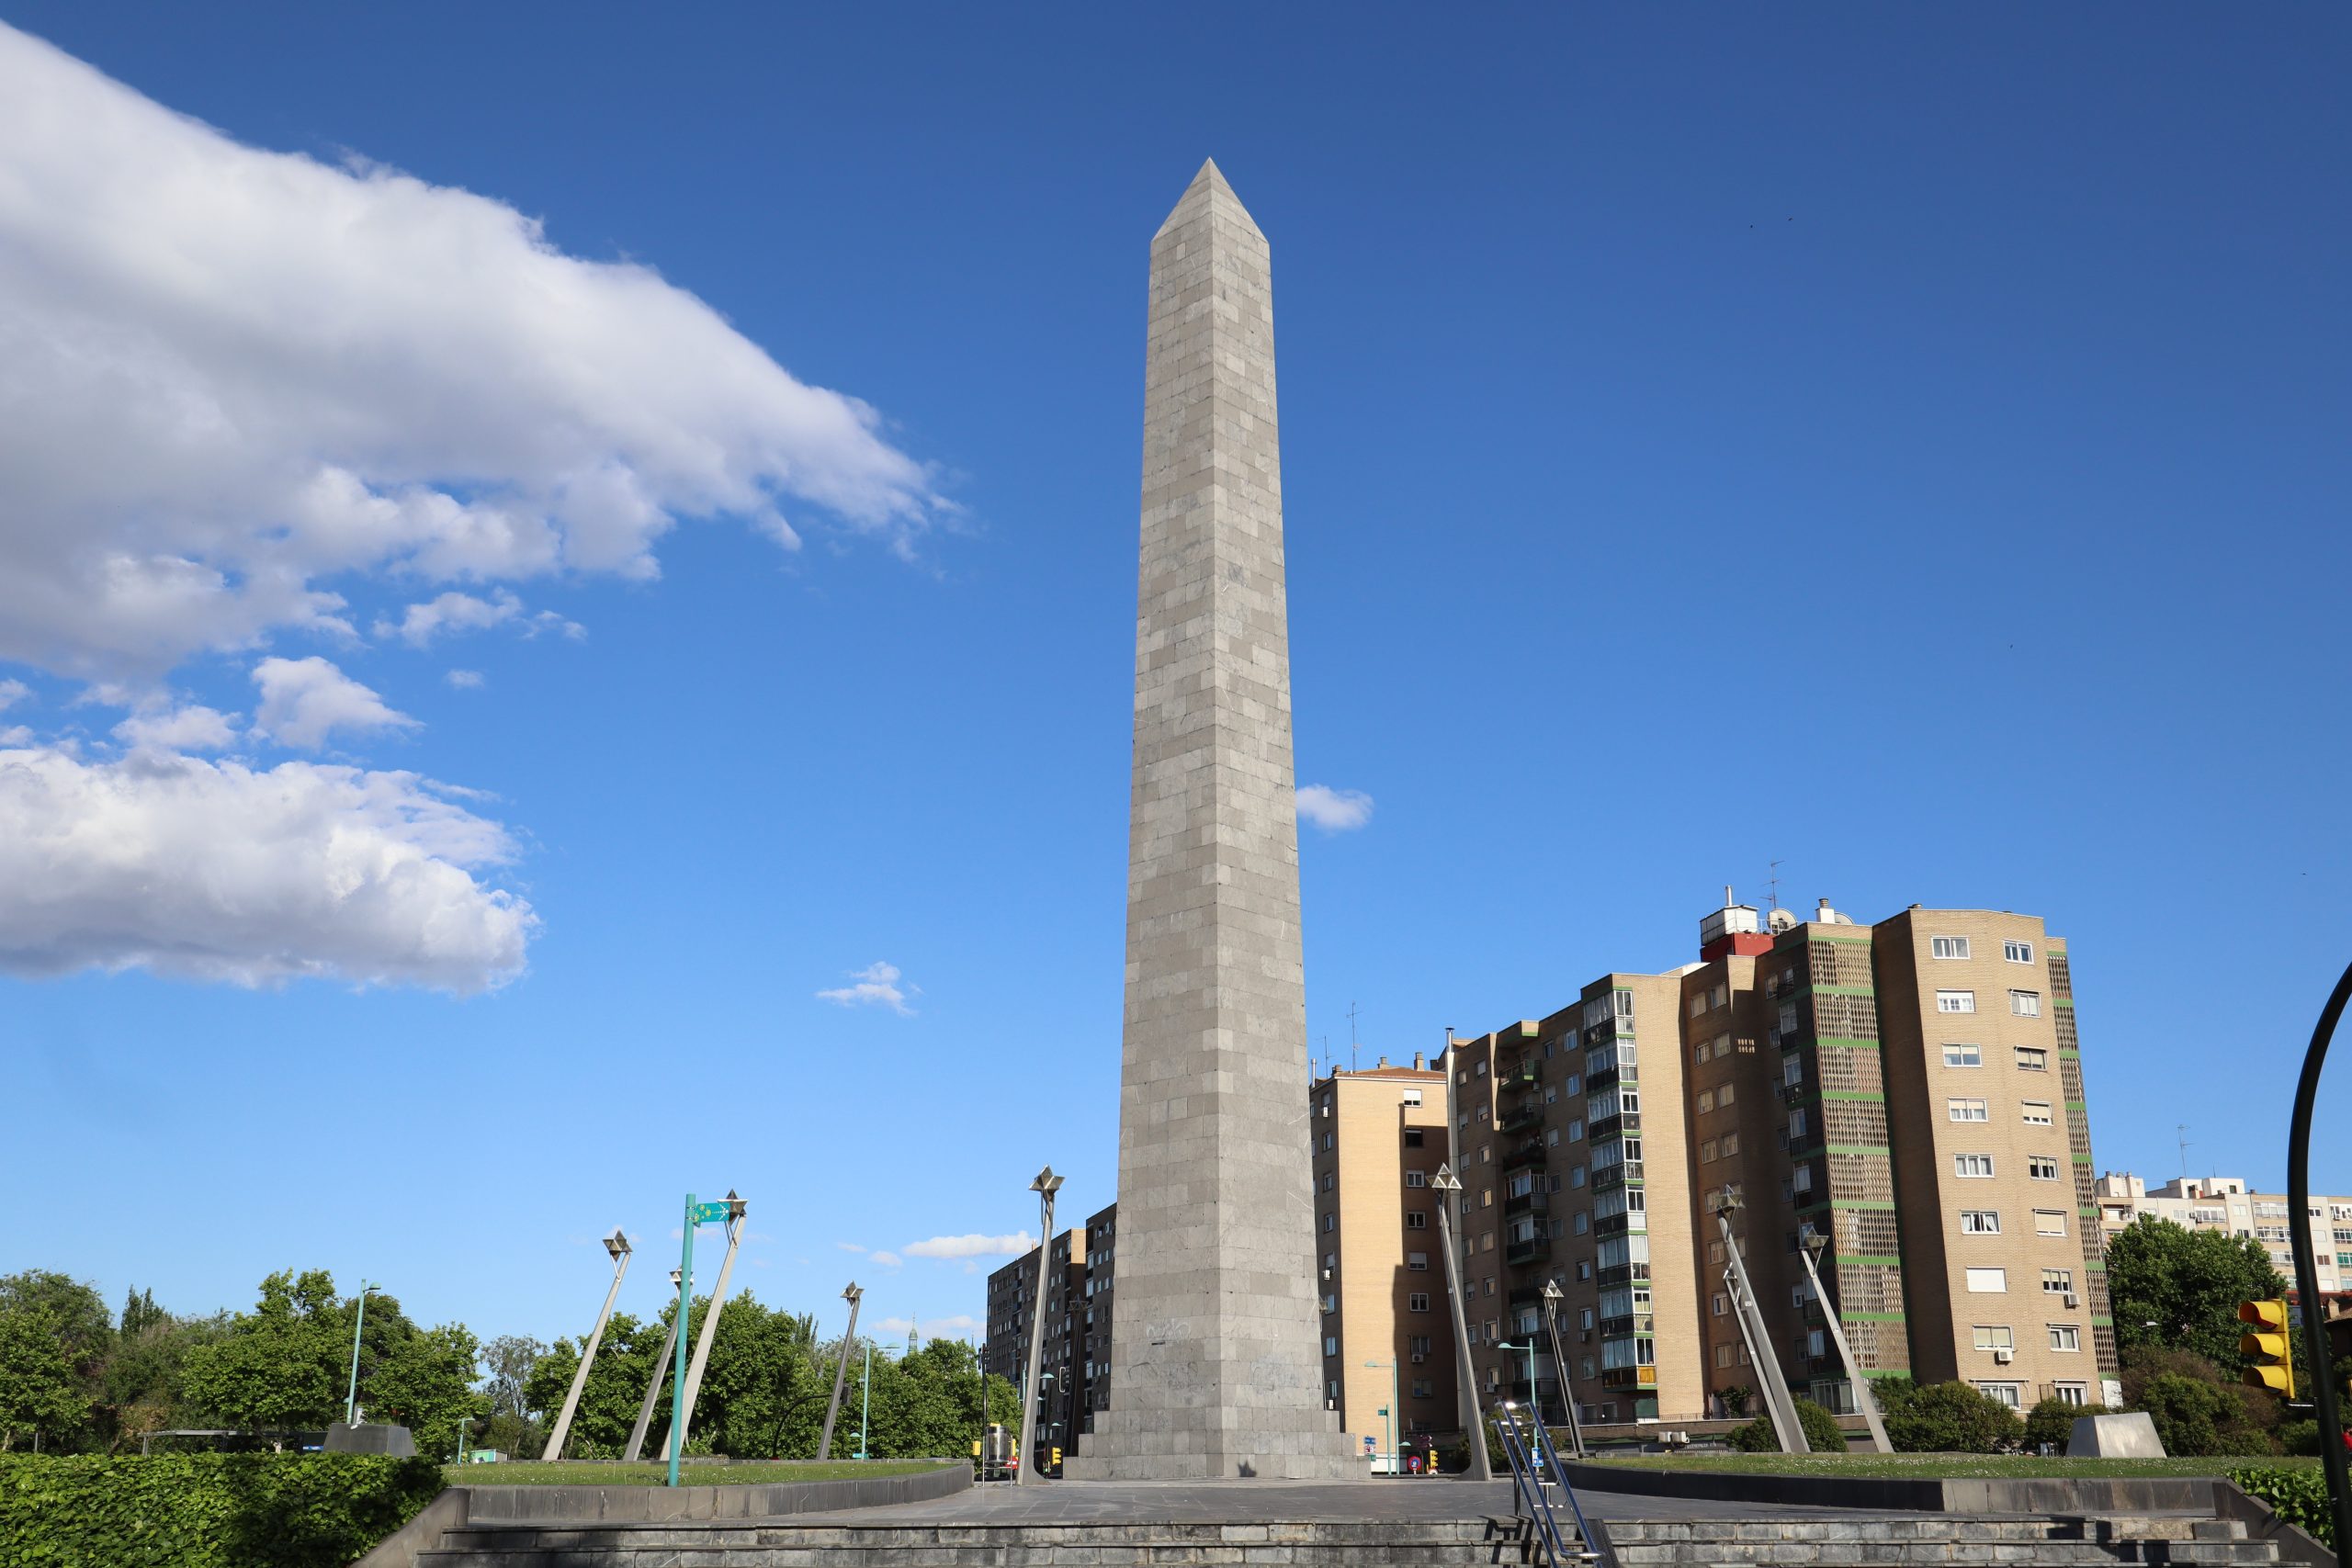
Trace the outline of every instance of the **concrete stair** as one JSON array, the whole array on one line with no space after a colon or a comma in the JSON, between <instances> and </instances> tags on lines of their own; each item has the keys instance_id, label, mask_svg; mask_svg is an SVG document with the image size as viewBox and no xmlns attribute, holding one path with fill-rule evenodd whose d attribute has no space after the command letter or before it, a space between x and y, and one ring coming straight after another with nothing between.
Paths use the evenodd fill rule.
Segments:
<instances>
[{"instance_id":1,"label":"concrete stair","mask_svg":"<svg viewBox=\"0 0 2352 1568\"><path fill-rule=\"evenodd\" d=\"M416 1568L1125 1568L1128 1565L1286 1565L1290 1568L1450 1568L1541 1562L1522 1521L1507 1517L1437 1521L1356 1520L1228 1524L1181 1523L825 1525L750 1521L568 1526L495 1524L461 1526L415 1558Z\"/></svg>"},{"instance_id":2,"label":"concrete stair","mask_svg":"<svg viewBox=\"0 0 2352 1568\"><path fill-rule=\"evenodd\" d=\"M1611 1521L1605 1528L1618 1568L1716 1568L1729 1563L1755 1568L1885 1568L1914 1564L2017 1565L2020 1568L2110 1568L2114 1564L2273 1564L2280 1562L2275 1543L2249 1540L2244 1522L2177 1516L2030 1518L1971 1518L1957 1515L1875 1518L1779 1518L1763 1521L1706 1520L1667 1522Z\"/></svg>"}]
</instances>

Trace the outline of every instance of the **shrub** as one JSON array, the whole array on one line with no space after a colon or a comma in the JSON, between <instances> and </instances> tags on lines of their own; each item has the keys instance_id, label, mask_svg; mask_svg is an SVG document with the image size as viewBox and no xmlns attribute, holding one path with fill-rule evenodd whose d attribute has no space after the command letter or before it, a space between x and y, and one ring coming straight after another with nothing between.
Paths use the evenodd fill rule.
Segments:
<instances>
[{"instance_id":1,"label":"shrub","mask_svg":"<svg viewBox=\"0 0 2352 1568\"><path fill-rule=\"evenodd\" d=\"M2108 1414L2106 1406L2097 1404L2069 1404L2053 1396L2037 1402L2025 1419L2024 1441L2030 1449L2045 1443L2052 1445L2062 1454L2071 1439L2074 1421L2079 1417Z\"/></svg>"},{"instance_id":2,"label":"shrub","mask_svg":"<svg viewBox=\"0 0 2352 1568\"><path fill-rule=\"evenodd\" d=\"M1922 1387L1906 1379L1887 1379L1875 1386L1892 1446L1901 1451L1990 1453L2023 1440L2025 1427L2014 1410L1967 1383L1956 1381Z\"/></svg>"},{"instance_id":3,"label":"shrub","mask_svg":"<svg viewBox=\"0 0 2352 1568\"><path fill-rule=\"evenodd\" d=\"M139 1456L0 1456L0 1563L40 1563L45 1568L108 1568L130 1562L147 1568L343 1568L405 1523L443 1488L439 1466L431 1460L336 1454L213 1454Z\"/></svg>"},{"instance_id":4,"label":"shrub","mask_svg":"<svg viewBox=\"0 0 2352 1568\"><path fill-rule=\"evenodd\" d=\"M2171 1371L2147 1378L2141 1387L2140 1406L2150 1415L2167 1453L2177 1456L2201 1456L2268 1453L2276 1450L2270 1439L2249 1423L2238 1390Z\"/></svg>"},{"instance_id":5,"label":"shrub","mask_svg":"<svg viewBox=\"0 0 2352 1568\"><path fill-rule=\"evenodd\" d=\"M1799 1423L1810 1448L1815 1452L1844 1452L1847 1447L1846 1436L1832 1413L1811 1400L1799 1397L1795 1402ZM1727 1434L1727 1439L1736 1449L1748 1452L1777 1452L1781 1445L1768 1416L1760 1416Z\"/></svg>"},{"instance_id":6,"label":"shrub","mask_svg":"<svg viewBox=\"0 0 2352 1568\"><path fill-rule=\"evenodd\" d=\"M2315 1467L2248 1466L2227 1471L2226 1477L2249 1495L2267 1502L2282 1519L2303 1529L2324 1546L2335 1547L2331 1505L2324 1472Z\"/></svg>"},{"instance_id":7,"label":"shrub","mask_svg":"<svg viewBox=\"0 0 2352 1568\"><path fill-rule=\"evenodd\" d=\"M2314 1418L2283 1423L2277 1430L2276 1437L2283 1452L2289 1456L2315 1457L2321 1454L2319 1424Z\"/></svg>"},{"instance_id":8,"label":"shrub","mask_svg":"<svg viewBox=\"0 0 2352 1568\"><path fill-rule=\"evenodd\" d=\"M1752 1397L1752 1391L1745 1385L1727 1385L1716 1392L1728 1416L1736 1418L1746 1416Z\"/></svg>"}]
</instances>

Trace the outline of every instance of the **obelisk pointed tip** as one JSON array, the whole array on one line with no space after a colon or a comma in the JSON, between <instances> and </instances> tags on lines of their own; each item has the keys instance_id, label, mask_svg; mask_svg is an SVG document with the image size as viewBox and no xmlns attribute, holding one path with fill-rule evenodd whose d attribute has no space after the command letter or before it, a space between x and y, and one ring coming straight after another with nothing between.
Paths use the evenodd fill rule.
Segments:
<instances>
[{"instance_id":1,"label":"obelisk pointed tip","mask_svg":"<svg viewBox=\"0 0 2352 1568\"><path fill-rule=\"evenodd\" d=\"M1253 230L1257 226L1212 157L1205 159L1161 227L1162 232L1197 208L1221 198L1230 203Z\"/></svg>"}]
</instances>

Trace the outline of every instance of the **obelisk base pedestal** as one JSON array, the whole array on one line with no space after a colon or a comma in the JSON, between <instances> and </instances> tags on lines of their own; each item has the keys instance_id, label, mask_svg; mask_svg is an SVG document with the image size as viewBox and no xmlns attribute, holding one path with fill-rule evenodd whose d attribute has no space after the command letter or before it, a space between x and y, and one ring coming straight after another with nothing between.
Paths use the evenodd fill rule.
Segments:
<instances>
[{"instance_id":1,"label":"obelisk base pedestal","mask_svg":"<svg viewBox=\"0 0 2352 1568\"><path fill-rule=\"evenodd\" d=\"M1204 1425L1191 1429L1162 1410L1146 1417L1108 1409L1096 1415L1096 1431L1080 1437L1077 1451L1065 1458L1064 1474L1067 1479L1123 1482L1197 1481L1244 1479L1331 1481L1362 1479L1368 1474L1368 1457L1355 1450L1333 1412L1301 1412L1308 1419L1319 1418L1311 1429L1284 1430L1270 1427L1261 1415L1246 1429L1209 1427L1221 1413L1212 1410L1198 1411Z\"/></svg>"}]
</instances>

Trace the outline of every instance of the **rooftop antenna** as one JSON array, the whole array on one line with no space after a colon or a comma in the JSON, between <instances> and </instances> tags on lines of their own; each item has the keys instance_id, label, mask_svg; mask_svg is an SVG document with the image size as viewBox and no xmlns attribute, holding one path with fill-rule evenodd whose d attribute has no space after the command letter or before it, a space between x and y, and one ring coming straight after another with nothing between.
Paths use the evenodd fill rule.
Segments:
<instances>
[{"instance_id":1,"label":"rooftop antenna","mask_svg":"<svg viewBox=\"0 0 2352 1568\"><path fill-rule=\"evenodd\" d=\"M1777 891L1780 879L1777 874L1778 867L1785 862L1780 860L1773 860L1769 863L1768 891L1769 910L1780 908Z\"/></svg>"},{"instance_id":2,"label":"rooftop antenna","mask_svg":"<svg viewBox=\"0 0 2352 1568\"><path fill-rule=\"evenodd\" d=\"M1347 1014L1351 1023L1351 1072L1358 1070L1358 1044L1356 1024L1358 1007L1352 999Z\"/></svg>"},{"instance_id":3,"label":"rooftop antenna","mask_svg":"<svg viewBox=\"0 0 2352 1568\"><path fill-rule=\"evenodd\" d=\"M2188 1190L2189 1180L2189 1168L2187 1150L2190 1145L2189 1141L2186 1139L2186 1124L2177 1124L2181 1161L2182 1180L2184 1191Z\"/></svg>"}]
</instances>

